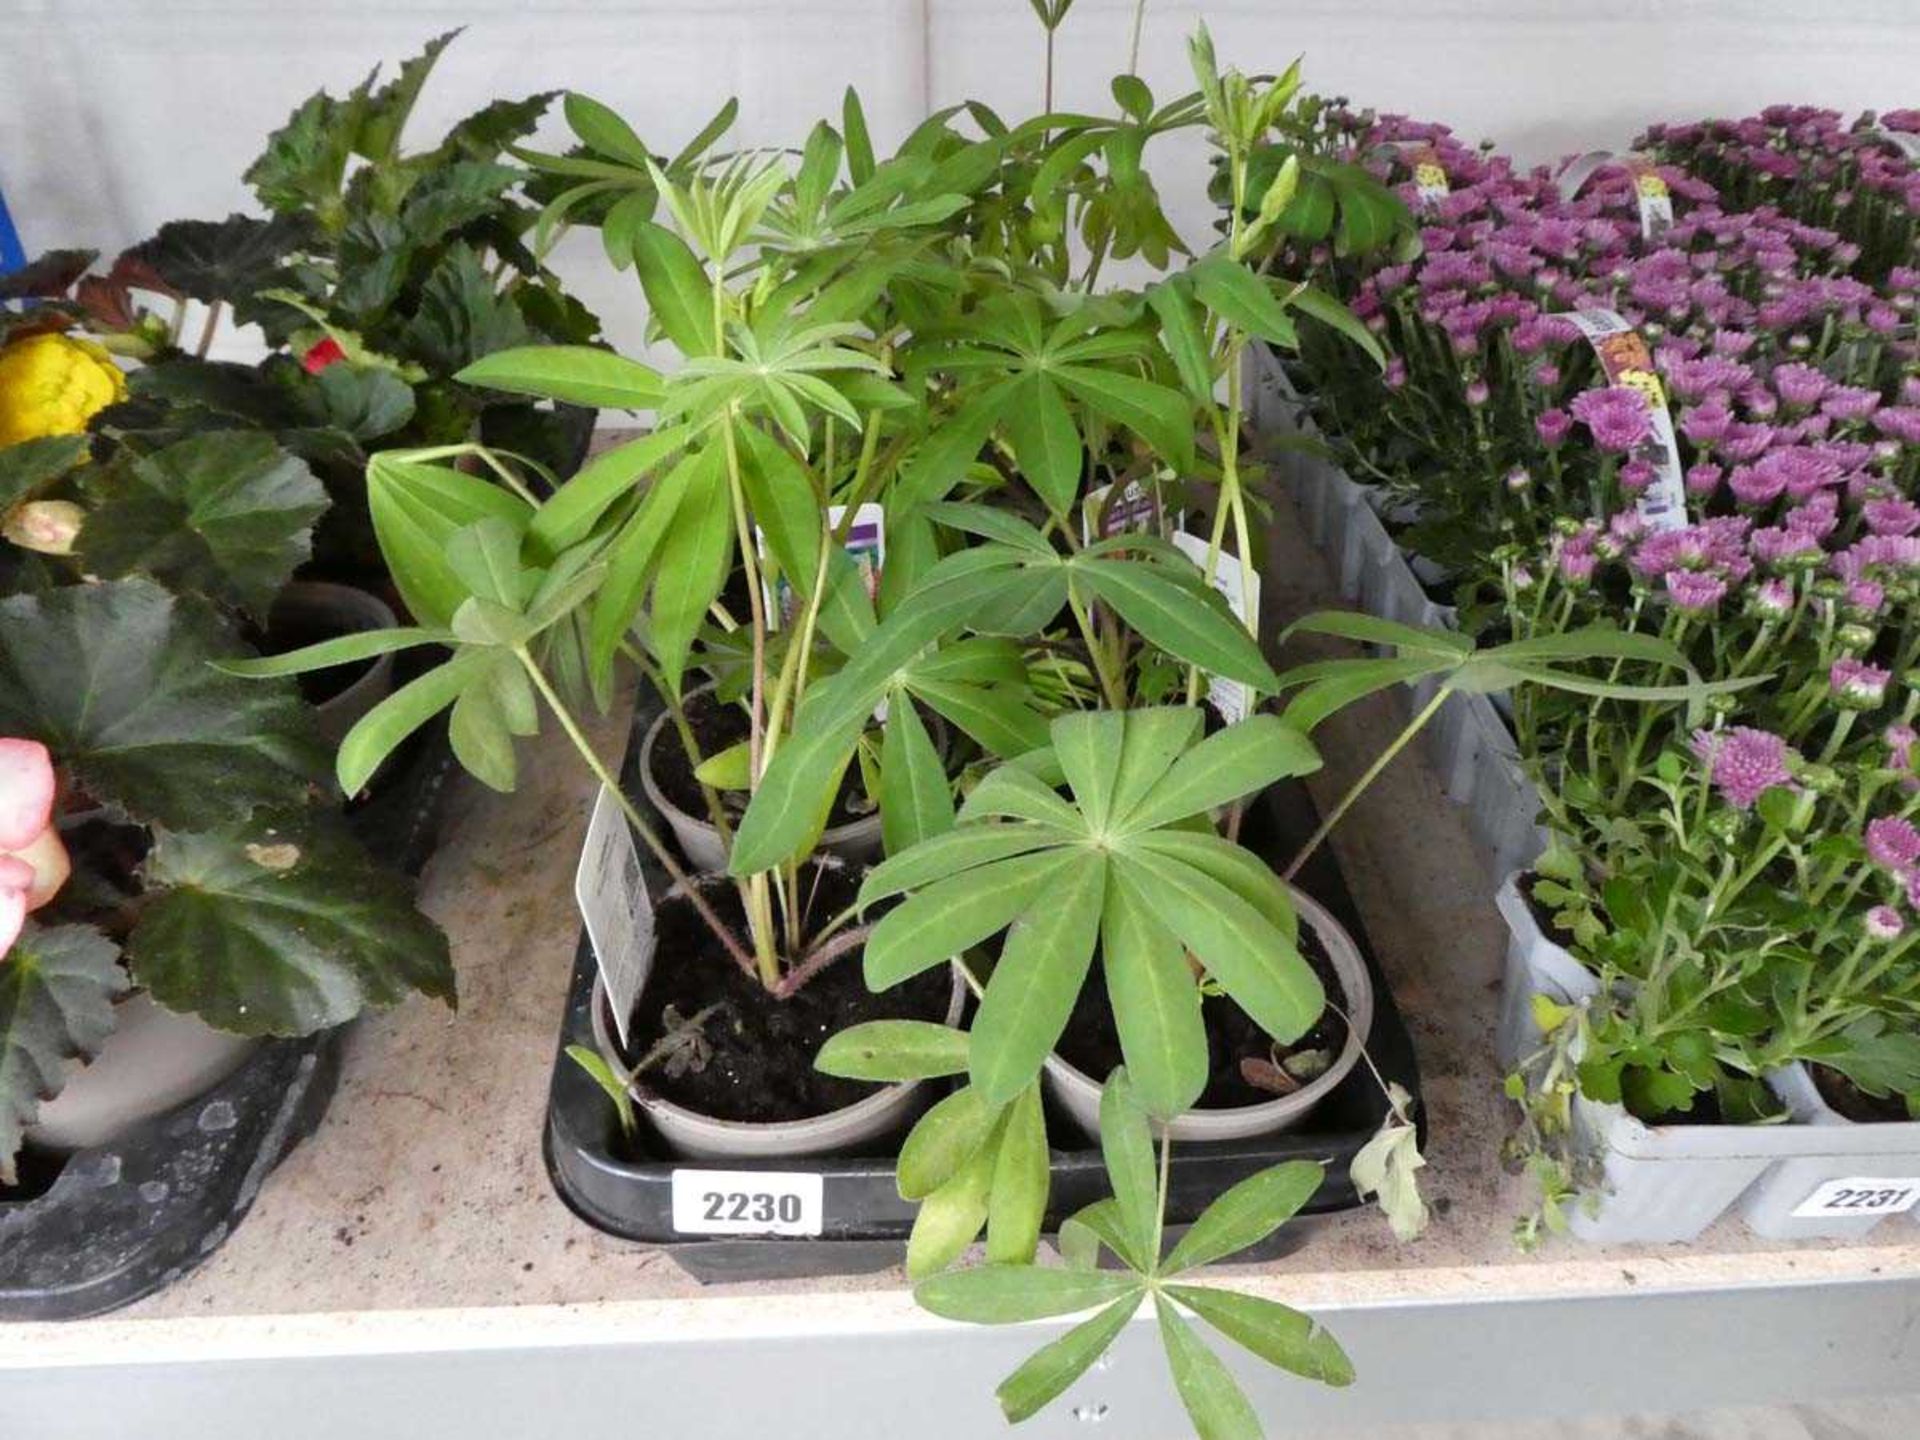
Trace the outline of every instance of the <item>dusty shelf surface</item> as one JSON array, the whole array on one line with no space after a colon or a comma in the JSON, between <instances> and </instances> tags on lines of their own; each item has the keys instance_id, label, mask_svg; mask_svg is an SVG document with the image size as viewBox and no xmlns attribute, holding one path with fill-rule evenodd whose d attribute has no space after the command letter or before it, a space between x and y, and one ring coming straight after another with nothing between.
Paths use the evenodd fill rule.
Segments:
<instances>
[{"instance_id":1,"label":"dusty shelf surface","mask_svg":"<svg viewBox=\"0 0 1920 1440\"><path fill-rule=\"evenodd\" d=\"M75 1362L103 1347L137 1343L143 1355L190 1354L216 1336L273 1347L439 1344L546 1335L554 1343L611 1333L688 1335L938 1324L916 1315L899 1269L841 1279L700 1286L664 1252L611 1240L576 1220L550 1189L540 1150L546 1090L579 922L570 890L593 784L554 727L524 750L520 792L503 798L463 779L451 805L447 842L425 871L422 900L451 935L461 997L458 1014L419 1001L363 1022L351 1038L341 1088L322 1127L270 1178L245 1225L201 1268L161 1294L107 1319L70 1325L0 1327L0 1363ZM1423 1186L1437 1213L1425 1237L1400 1246L1372 1210L1326 1219L1297 1254L1250 1273L1250 1287L1304 1307L1621 1294L1920 1275L1920 1224L1891 1219L1866 1243L1789 1245L1757 1239L1729 1220L1689 1247L1593 1247L1558 1240L1525 1255L1512 1244L1512 1225L1528 1204L1527 1182L1503 1172L1499 1150L1509 1122L1490 1050L1505 934L1466 828L1416 745L1400 757L1336 833L1335 848L1417 1044L1432 1129ZM1276 618L1329 604L1331 578L1281 500L1266 595ZM1401 724L1400 700L1381 696L1327 727L1328 766L1312 786L1324 804ZM617 715L595 727L602 753L616 759L625 727Z\"/></svg>"}]
</instances>

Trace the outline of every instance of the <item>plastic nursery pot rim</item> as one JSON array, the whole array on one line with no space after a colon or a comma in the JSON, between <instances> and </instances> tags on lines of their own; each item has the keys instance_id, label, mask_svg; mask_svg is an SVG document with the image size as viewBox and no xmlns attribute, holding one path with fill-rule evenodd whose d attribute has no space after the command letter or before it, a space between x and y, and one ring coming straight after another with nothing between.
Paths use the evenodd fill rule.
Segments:
<instances>
[{"instance_id":1,"label":"plastic nursery pot rim","mask_svg":"<svg viewBox=\"0 0 1920 1440\"><path fill-rule=\"evenodd\" d=\"M1168 1122L1163 1129L1173 1140L1197 1142L1241 1140L1292 1128L1301 1123L1359 1064L1367 1035L1371 1034L1374 1012L1374 983L1359 949L1340 922L1320 903L1290 883L1287 888L1302 922L1312 927L1324 946L1346 999L1347 1035L1341 1051L1326 1071L1294 1093L1252 1105L1207 1109L1191 1109ZM1087 1134L1097 1136L1101 1084L1055 1054L1045 1060L1045 1077L1056 1098Z\"/></svg>"},{"instance_id":2,"label":"plastic nursery pot rim","mask_svg":"<svg viewBox=\"0 0 1920 1440\"><path fill-rule=\"evenodd\" d=\"M785 1122L747 1122L714 1118L657 1096L632 1092L634 1101L673 1149L688 1158L770 1158L825 1155L874 1139L907 1120L928 1083L923 1080L889 1084L854 1104L821 1115ZM602 1059L621 1073L627 1067L611 1025L611 1006L597 969L589 1009L595 1046ZM948 967L952 984L949 1003L942 1024L957 1026L969 991L958 965ZM702 882L725 877L700 876Z\"/></svg>"},{"instance_id":3,"label":"plastic nursery pot rim","mask_svg":"<svg viewBox=\"0 0 1920 1440\"><path fill-rule=\"evenodd\" d=\"M398 622L391 608L379 597L358 587L325 581L295 581L284 586L273 607L274 614L302 613L338 622L340 635L392 629ZM377 657L349 686L315 706L323 736L336 746L356 722L391 692L394 661L392 653Z\"/></svg>"},{"instance_id":4,"label":"plastic nursery pot rim","mask_svg":"<svg viewBox=\"0 0 1920 1440\"><path fill-rule=\"evenodd\" d=\"M665 816L687 858L703 871L720 872L726 868L729 847L712 821L685 812L667 797L653 775L653 759L656 741L671 723L672 709L664 706L645 733L640 755L639 776L645 796L655 810ZM842 853L856 860L879 854L881 840L881 819L877 812L824 831L816 848ZM714 682L708 682L687 693L686 702L715 690Z\"/></svg>"}]
</instances>

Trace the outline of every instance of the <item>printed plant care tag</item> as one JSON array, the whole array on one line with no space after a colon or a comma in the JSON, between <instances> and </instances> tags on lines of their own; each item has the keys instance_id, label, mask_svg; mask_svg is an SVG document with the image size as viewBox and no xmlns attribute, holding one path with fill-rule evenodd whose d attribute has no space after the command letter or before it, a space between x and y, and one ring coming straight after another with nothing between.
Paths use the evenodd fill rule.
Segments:
<instances>
[{"instance_id":1,"label":"printed plant care tag","mask_svg":"<svg viewBox=\"0 0 1920 1440\"><path fill-rule=\"evenodd\" d=\"M1226 601L1231 612L1245 624L1259 613L1261 578L1254 566L1242 567L1238 557L1229 554L1223 549L1209 578L1214 588ZM1248 687L1239 682L1209 674L1208 701L1224 721L1231 724L1247 717L1251 710L1252 697ZM1205 572L1209 547L1207 539L1178 529L1170 537L1172 543Z\"/></svg>"},{"instance_id":2,"label":"printed plant care tag","mask_svg":"<svg viewBox=\"0 0 1920 1440\"><path fill-rule=\"evenodd\" d=\"M1890 145L1901 152L1910 161L1920 166L1920 133L1893 130L1883 126L1876 126L1865 132L1874 138Z\"/></svg>"},{"instance_id":3,"label":"printed plant care tag","mask_svg":"<svg viewBox=\"0 0 1920 1440\"><path fill-rule=\"evenodd\" d=\"M819 1173L674 1169L671 1179L672 1226L677 1233L693 1235L764 1235L817 1237L823 1232L824 1182Z\"/></svg>"},{"instance_id":4,"label":"printed plant care tag","mask_svg":"<svg viewBox=\"0 0 1920 1440\"><path fill-rule=\"evenodd\" d=\"M1432 207L1448 197L1451 193L1449 181L1436 148L1430 141L1416 147L1407 158L1412 168L1413 180L1417 198L1423 206Z\"/></svg>"},{"instance_id":5,"label":"printed plant care tag","mask_svg":"<svg viewBox=\"0 0 1920 1440\"><path fill-rule=\"evenodd\" d=\"M1618 153L1596 149L1568 161L1555 179L1563 199L1572 200L1599 169L1618 163L1634 179L1642 237L1646 240L1657 239L1673 226L1674 216L1670 191L1651 158L1638 152Z\"/></svg>"},{"instance_id":6,"label":"printed plant care tag","mask_svg":"<svg viewBox=\"0 0 1920 1440\"><path fill-rule=\"evenodd\" d=\"M1647 399L1652 419L1650 431L1627 458L1642 460L1652 467L1656 477L1639 498L1636 509L1652 530L1673 530L1687 526L1686 495L1677 439L1663 386L1645 341L1618 313L1603 309L1587 309L1564 313L1590 343L1610 384L1639 390Z\"/></svg>"},{"instance_id":7,"label":"printed plant care tag","mask_svg":"<svg viewBox=\"0 0 1920 1440\"><path fill-rule=\"evenodd\" d=\"M576 877L575 891L622 1044L628 1043L628 1024L651 967L655 943L653 909L630 826L612 792L603 784L594 805Z\"/></svg>"},{"instance_id":8,"label":"printed plant care tag","mask_svg":"<svg viewBox=\"0 0 1920 1440\"><path fill-rule=\"evenodd\" d=\"M854 561L870 600L876 596L885 554L885 509L880 503L868 502L858 507L848 528L844 549ZM799 597L786 576L780 575L770 588L762 583L768 609L768 627L778 629L797 615L800 607ZM830 506L827 511L827 528L837 531L847 513L846 506ZM764 531L755 527L756 547L763 564L768 556Z\"/></svg>"},{"instance_id":9,"label":"printed plant care tag","mask_svg":"<svg viewBox=\"0 0 1920 1440\"><path fill-rule=\"evenodd\" d=\"M1116 496L1112 483L1087 492L1082 503L1082 544L1091 544L1096 538L1106 539L1119 534L1138 532L1165 535L1170 528L1177 530L1184 522L1184 511L1166 512L1159 482L1134 479L1126 481Z\"/></svg>"},{"instance_id":10,"label":"printed plant care tag","mask_svg":"<svg viewBox=\"0 0 1920 1440\"><path fill-rule=\"evenodd\" d=\"M1859 1218L1904 1213L1920 1202L1920 1178L1868 1178L1837 1178L1821 1184L1791 1212L1795 1218Z\"/></svg>"}]
</instances>

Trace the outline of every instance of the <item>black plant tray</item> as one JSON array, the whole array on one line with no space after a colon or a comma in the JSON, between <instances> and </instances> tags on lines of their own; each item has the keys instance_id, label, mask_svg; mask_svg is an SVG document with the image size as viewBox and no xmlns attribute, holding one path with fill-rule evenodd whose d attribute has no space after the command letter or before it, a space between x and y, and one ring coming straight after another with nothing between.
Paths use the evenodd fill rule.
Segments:
<instances>
[{"instance_id":1,"label":"black plant tray","mask_svg":"<svg viewBox=\"0 0 1920 1440\"><path fill-rule=\"evenodd\" d=\"M320 1123L338 1084L347 1034L343 1027L312 1036L265 1043L214 1089L138 1126L114 1143L62 1156L28 1150L20 1157L21 1186L0 1190L0 1321L46 1321L84 1318L121 1308L172 1284L211 1255L247 1215L266 1176ZM377 794L354 809L350 817L354 830L380 860L417 875L436 846L444 792L453 761L440 725L415 738Z\"/></svg>"},{"instance_id":2,"label":"black plant tray","mask_svg":"<svg viewBox=\"0 0 1920 1440\"><path fill-rule=\"evenodd\" d=\"M870 1155L821 1159L674 1161L642 1117L637 1143L624 1142L611 1104L592 1079L564 1053L568 1045L594 1046L591 1019L596 964L590 941L581 933L550 1089L544 1147L549 1173L562 1199L588 1224L623 1239L662 1245L690 1275L705 1283L869 1272L901 1262L916 1206L897 1195L893 1165L904 1130L879 1142ZM1363 1063L1295 1130L1246 1142L1175 1145L1171 1166L1167 1220L1174 1235L1229 1186L1267 1166L1296 1158L1325 1162L1328 1178L1307 1208L1307 1216L1345 1211L1359 1205L1347 1166L1388 1115L1382 1091ZM817 1173L823 1177L824 1211L820 1238L687 1236L674 1230L671 1183L676 1168ZM1406 1087L1425 1126L1414 1047L1331 852L1323 847L1304 868L1299 884L1329 909L1354 938L1375 981L1375 1016L1367 1048L1383 1077ZM1257 851L1275 860L1294 854L1318 821L1305 787L1289 782L1267 792L1247 812L1241 839ZM1110 1193L1098 1149L1054 1150L1048 1230L1064 1216ZM659 711L644 691L634 721L621 783L644 810L635 761L645 728ZM1311 1221L1286 1226L1257 1258L1268 1258L1296 1248L1312 1231ZM1072 1122L1048 1104L1048 1134L1055 1139L1079 1136ZM647 869L655 895L665 892L660 871Z\"/></svg>"}]
</instances>

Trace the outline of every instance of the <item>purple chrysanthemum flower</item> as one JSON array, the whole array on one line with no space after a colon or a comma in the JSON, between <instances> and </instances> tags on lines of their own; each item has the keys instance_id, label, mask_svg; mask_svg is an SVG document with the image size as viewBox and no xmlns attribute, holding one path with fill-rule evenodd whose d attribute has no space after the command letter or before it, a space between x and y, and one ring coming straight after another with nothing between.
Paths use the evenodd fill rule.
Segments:
<instances>
[{"instance_id":1,"label":"purple chrysanthemum flower","mask_svg":"<svg viewBox=\"0 0 1920 1440\"><path fill-rule=\"evenodd\" d=\"M1916 860L1920 860L1920 833L1910 821L1898 816L1883 816L1868 823L1865 833L1865 846L1869 859L1876 865L1894 875L1905 878L1913 873Z\"/></svg>"},{"instance_id":2,"label":"purple chrysanthemum flower","mask_svg":"<svg viewBox=\"0 0 1920 1440\"><path fill-rule=\"evenodd\" d=\"M1647 399L1639 390L1623 386L1610 386L1605 388L1585 391L1572 401L1570 408L1574 417L1587 425L1597 446L1605 451L1628 452L1648 435L1652 421Z\"/></svg>"},{"instance_id":3,"label":"purple chrysanthemum flower","mask_svg":"<svg viewBox=\"0 0 1920 1440\"><path fill-rule=\"evenodd\" d=\"M1910 771L1912 767L1913 748L1920 735L1913 727L1903 724L1887 726L1882 738L1888 750L1887 768L1899 771Z\"/></svg>"},{"instance_id":4,"label":"purple chrysanthemum flower","mask_svg":"<svg viewBox=\"0 0 1920 1440\"><path fill-rule=\"evenodd\" d=\"M1867 709L1876 708L1884 701L1891 672L1852 657L1844 657L1833 662L1829 672L1830 690L1846 708Z\"/></svg>"},{"instance_id":5,"label":"purple chrysanthemum flower","mask_svg":"<svg viewBox=\"0 0 1920 1440\"><path fill-rule=\"evenodd\" d=\"M1697 446L1709 446L1724 439L1734 422L1733 414L1724 403L1717 399L1711 399L1686 411L1680 422L1682 433Z\"/></svg>"},{"instance_id":6,"label":"purple chrysanthemum flower","mask_svg":"<svg viewBox=\"0 0 1920 1440\"><path fill-rule=\"evenodd\" d=\"M1748 810L1769 789L1793 786L1791 760L1796 757L1783 738L1770 732L1748 727L1733 727L1717 733L1698 729L1691 738L1694 754L1708 765L1710 780L1723 799L1737 810Z\"/></svg>"},{"instance_id":7,"label":"purple chrysanthemum flower","mask_svg":"<svg viewBox=\"0 0 1920 1440\"><path fill-rule=\"evenodd\" d=\"M1758 508L1769 505L1786 491L1788 480L1778 467L1760 466L1738 466L1731 473L1728 484L1737 502L1742 505Z\"/></svg>"},{"instance_id":8,"label":"purple chrysanthemum flower","mask_svg":"<svg viewBox=\"0 0 1920 1440\"><path fill-rule=\"evenodd\" d=\"M1718 465L1703 461L1691 466L1685 474L1685 487L1689 495L1698 498L1707 498L1717 493L1724 477L1724 472Z\"/></svg>"},{"instance_id":9,"label":"purple chrysanthemum flower","mask_svg":"<svg viewBox=\"0 0 1920 1440\"><path fill-rule=\"evenodd\" d=\"M1855 387L1837 386L1827 391L1821 402L1822 412L1839 422L1853 422L1868 418L1881 404L1881 395L1870 389Z\"/></svg>"},{"instance_id":10,"label":"purple chrysanthemum flower","mask_svg":"<svg viewBox=\"0 0 1920 1440\"><path fill-rule=\"evenodd\" d=\"M1876 535L1907 536L1920 529L1920 507L1903 498L1882 498L1869 501L1864 505L1862 512L1869 528Z\"/></svg>"},{"instance_id":11,"label":"purple chrysanthemum flower","mask_svg":"<svg viewBox=\"0 0 1920 1440\"><path fill-rule=\"evenodd\" d=\"M1763 618L1770 619L1782 618L1791 613L1795 602L1794 590L1790 581L1780 578L1770 578L1754 588L1750 596L1751 607Z\"/></svg>"},{"instance_id":12,"label":"purple chrysanthemum flower","mask_svg":"<svg viewBox=\"0 0 1920 1440\"><path fill-rule=\"evenodd\" d=\"M1775 390L1782 402L1795 409L1809 408L1818 403L1829 388L1830 382L1823 373L1811 366L1800 363L1789 363L1774 369L1772 379Z\"/></svg>"},{"instance_id":13,"label":"purple chrysanthemum flower","mask_svg":"<svg viewBox=\"0 0 1920 1440\"><path fill-rule=\"evenodd\" d=\"M1869 580L1856 580L1847 586L1845 598L1847 608L1856 615L1869 618L1878 614L1885 602L1885 587L1877 582Z\"/></svg>"},{"instance_id":14,"label":"purple chrysanthemum flower","mask_svg":"<svg viewBox=\"0 0 1920 1440\"><path fill-rule=\"evenodd\" d=\"M1724 597L1728 588L1725 580L1719 576L1706 572L1684 570L1672 570L1665 575L1665 583L1668 595L1678 609L1691 614L1703 614L1713 611Z\"/></svg>"},{"instance_id":15,"label":"purple chrysanthemum flower","mask_svg":"<svg viewBox=\"0 0 1920 1440\"><path fill-rule=\"evenodd\" d=\"M1550 448L1557 448L1565 439L1571 428L1572 418L1566 411L1556 408L1544 411L1535 421L1536 433L1543 444Z\"/></svg>"},{"instance_id":16,"label":"purple chrysanthemum flower","mask_svg":"<svg viewBox=\"0 0 1920 1440\"><path fill-rule=\"evenodd\" d=\"M1869 910L1863 920L1863 928L1869 937L1878 941L1890 941L1897 938L1904 932L1905 924L1899 912L1889 905L1878 905Z\"/></svg>"}]
</instances>

